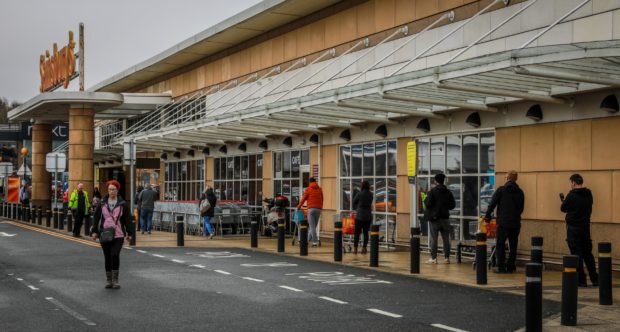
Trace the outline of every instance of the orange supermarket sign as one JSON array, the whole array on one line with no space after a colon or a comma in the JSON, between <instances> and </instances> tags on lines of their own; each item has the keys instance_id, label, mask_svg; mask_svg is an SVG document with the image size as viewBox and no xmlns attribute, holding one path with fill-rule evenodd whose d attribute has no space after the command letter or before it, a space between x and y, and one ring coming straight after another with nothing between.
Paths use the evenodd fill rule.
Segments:
<instances>
[{"instance_id":1,"label":"orange supermarket sign","mask_svg":"<svg viewBox=\"0 0 620 332\"><path fill-rule=\"evenodd\" d=\"M52 53L48 50L46 50L45 54L40 55L39 72L40 70L40 92L44 92L52 90L62 85L65 89L68 88L70 80L76 74L76 58L74 50L76 44L73 38L73 32L69 30L69 40L67 45L58 50L58 46L54 42Z\"/></svg>"}]
</instances>

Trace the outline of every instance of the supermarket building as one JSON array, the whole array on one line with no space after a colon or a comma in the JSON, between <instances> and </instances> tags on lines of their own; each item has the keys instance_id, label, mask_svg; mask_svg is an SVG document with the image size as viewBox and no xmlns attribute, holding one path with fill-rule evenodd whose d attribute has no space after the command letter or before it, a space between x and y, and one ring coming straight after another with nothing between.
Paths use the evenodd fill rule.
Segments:
<instances>
[{"instance_id":1,"label":"supermarket building","mask_svg":"<svg viewBox=\"0 0 620 332\"><path fill-rule=\"evenodd\" d=\"M50 179L40 158L51 151L50 121L69 121L69 186L82 181L89 192L114 177L129 184L128 169L122 163L124 138L134 138L138 149L137 183L160 183L162 200L196 200L206 185L214 187L220 199L245 201L258 208L262 200L280 193L296 204L310 177L317 177L325 195L322 232L328 236L333 230L332 215L351 209L351 201L362 180L370 181L376 196L375 217L389 242L408 243L410 231L411 194L407 176L406 146L411 139L418 142L418 191L428 191L434 174L444 173L458 203L452 217L454 241L471 239L495 187L502 184L506 171L519 171L519 184L527 196L519 250L529 250L529 236L544 235L546 254L550 260L568 252L558 193L570 190L569 175L579 171L595 195L591 234L595 242L616 240L620 235L620 126L617 96L620 77L620 1L532 0L527 1L451 0L266 0L90 88L89 92L58 92L41 94L8 114L12 120L33 121L33 201L48 205ZM620 255L620 246L615 245L613 254Z\"/></svg>"}]
</instances>

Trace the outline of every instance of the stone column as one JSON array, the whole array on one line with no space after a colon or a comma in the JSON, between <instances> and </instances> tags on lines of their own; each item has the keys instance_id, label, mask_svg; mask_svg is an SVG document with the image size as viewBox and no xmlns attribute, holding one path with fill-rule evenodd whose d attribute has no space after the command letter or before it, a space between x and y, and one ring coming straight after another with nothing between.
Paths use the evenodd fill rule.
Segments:
<instances>
[{"instance_id":1,"label":"stone column","mask_svg":"<svg viewBox=\"0 0 620 332\"><path fill-rule=\"evenodd\" d=\"M52 124L37 122L32 127L32 204L38 206L42 206L46 208L50 207L52 197L51 192L52 174L46 171L45 162L46 164L46 154L52 152Z\"/></svg>"},{"instance_id":2,"label":"stone column","mask_svg":"<svg viewBox=\"0 0 620 332\"><path fill-rule=\"evenodd\" d=\"M76 188L78 183L83 183L85 190L91 199L94 186L94 166L93 162L94 144L94 110L87 105L72 105L69 111L69 139L68 154L69 192L71 192Z\"/></svg>"}]
</instances>

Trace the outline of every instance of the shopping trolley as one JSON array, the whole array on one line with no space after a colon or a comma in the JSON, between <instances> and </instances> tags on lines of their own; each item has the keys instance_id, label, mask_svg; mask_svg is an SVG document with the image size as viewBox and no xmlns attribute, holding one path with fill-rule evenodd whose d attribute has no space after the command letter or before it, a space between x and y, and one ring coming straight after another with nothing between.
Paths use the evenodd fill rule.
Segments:
<instances>
[{"instance_id":1,"label":"shopping trolley","mask_svg":"<svg viewBox=\"0 0 620 332\"><path fill-rule=\"evenodd\" d=\"M496 250L497 224L496 220L497 219L493 218L487 223L484 216L480 216L478 223L478 232L486 234L487 240L487 268L490 270L497 265ZM475 260L472 264L474 271L476 267Z\"/></svg>"},{"instance_id":2,"label":"shopping trolley","mask_svg":"<svg viewBox=\"0 0 620 332\"><path fill-rule=\"evenodd\" d=\"M293 247L298 239L300 242L300 230L299 232L300 226L302 221L307 220L307 208L303 208L301 209L296 209L291 220L293 226L294 224L295 230L293 236L292 243Z\"/></svg>"}]
</instances>

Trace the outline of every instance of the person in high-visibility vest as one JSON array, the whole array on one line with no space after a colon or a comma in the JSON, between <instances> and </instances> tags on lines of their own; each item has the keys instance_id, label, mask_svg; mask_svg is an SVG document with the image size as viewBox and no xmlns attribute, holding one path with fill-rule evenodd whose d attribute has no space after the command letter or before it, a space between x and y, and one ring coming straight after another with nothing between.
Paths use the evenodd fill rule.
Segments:
<instances>
[{"instance_id":1,"label":"person in high-visibility vest","mask_svg":"<svg viewBox=\"0 0 620 332\"><path fill-rule=\"evenodd\" d=\"M71 194L68 205L72 212L74 218L73 237L81 237L80 232L84 217L89 215L90 203L88 198L88 194L83 188L83 184L79 183L77 187Z\"/></svg>"}]
</instances>

